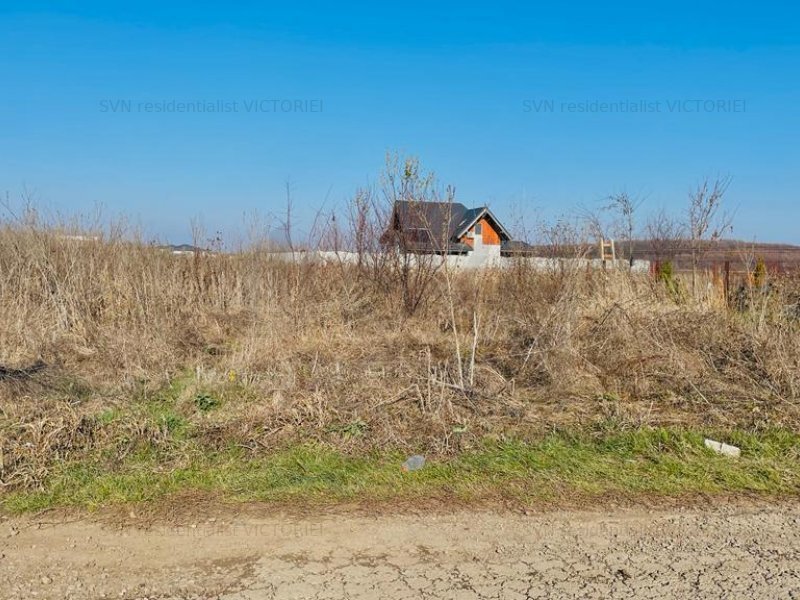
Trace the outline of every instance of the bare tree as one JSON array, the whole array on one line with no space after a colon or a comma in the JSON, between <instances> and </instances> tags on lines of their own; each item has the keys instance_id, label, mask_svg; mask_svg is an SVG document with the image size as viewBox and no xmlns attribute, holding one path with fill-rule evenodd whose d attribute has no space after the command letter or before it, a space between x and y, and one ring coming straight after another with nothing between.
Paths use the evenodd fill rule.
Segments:
<instances>
[{"instance_id":1,"label":"bare tree","mask_svg":"<svg viewBox=\"0 0 800 600\"><path fill-rule=\"evenodd\" d=\"M718 241L728 232L732 230L732 219L731 215L722 211L723 198L730 184L730 177L718 178L710 183L708 179L700 183L694 191L690 192L688 212L688 231L692 262L692 293L696 294L698 268L700 260L708 245Z\"/></svg>"},{"instance_id":2,"label":"bare tree","mask_svg":"<svg viewBox=\"0 0 800 600\"><path fill-rule=\"evenodd\" d=\"M642 199L633 198L626 192L620 192L620 193L612 195L607 198L607 203L605 210L614 212L617 216L617 229L620 231L622 239L627 243L629 263L632 268L634 260L634 236L636 224L635 220L636 212L642 203Z\"/></svg>"},{"instance_id":3,"label":"bare tree","mask_svg":"<svg viewBox=\"0 0 800 600\"><path fill-rule=\"evenodd\" d=\"M397 155L388 155L379 195L371 189L358 190L349 207L349 245L355 250L360 272L385 288L398 286L405 312L410 315L417 311L427 297L436 274L445 262L449 247L448 226L450 220L446 212L451 211L455 192L453 188L448 188L443 197L438 191L433 174L422 170L417 158L400 159ZM426 202L439 202L444 217L441 224L427 222ZM406 203L404 216L394 211L398 202ZM403 216L410 219L413 223L403 223Z\"/></svg>"},{"instance_id":4,"label":"bare tree","mask_svg":"<svg viewBox=\"0 0 800 600\"><path fill-rule=\"evenodd\" d=\"M291 181L287 180L285 184L286 194L286 207L285 220L281 220L281 227L284 237L284 241L287 245L290 252L294 253L294 246L292 237L293 233L293 210L294 206L292 194L292 186Z\"/></svg>"},{"instance_id":5,"label":"bare tree","mask_svg":"<svg viewBox=\"0 0 800 600\"><path fill-rule=\"evenodd\" d=\"M416 231L408 231L402 227L394 229L396 251L391 255L397 260L393 271L399 280L405 310L408 315L415 313L425 299L436 274L445 262L449 245L448 226L452 212L455 190L449 187L444 198L440 196L433 173L422 171L419 159L411 157L401 161L396 155L387 157L387 166L384 175L383 193L388 205L395 206L398 201L408 202L408 214L421 227ZM423 205L428 202L445 202L444 217L440 225L428 221L428 214ZM416 239L420 232L425 238Z\"/></svg>"},{"instance_id":6,"label":"bare tree","mask_svg":"<svg viewBox=\"0 0 800 600\"><path fill-rule=\"evenodd\" d=\"M388 219L382 210L376 204L372 188L359 188L356 192L348 207L349 237L348 244L356 254L357 266L360 273L369 264L375 265L375 261L378 256L382 226L386 226Z\"/></svg>"},{"instance_id":7,"label":"bare tree","mask_svg":"<svg viewBox=\"0 0 800 600\"><path fill-rule=\"evenodd\" d=\"M594 239L597 242L610 238L609 229L609 225L604 217L603 210L594 210L587 208L580 208L578 213L580 221L582 221L583 227L587 236Z\"/></svg>"},{"instance_id":8,"label":"bare tree","mask_svg":"<svg viewBox=\"0 0 800 600\"><path fill-rule=\"evenodd\" d=\"M648 219L645 225L645 231L652 259L657 263L673 260L675 256L683 250L684 244L685 230L680 221L668 213L662 208Z\"/></svg>"},{"instance_id":9,"label":"bare tree","mask_svg":"<svg viewBox=\"0 0 800 600\"><path fill-rule=\"evenodd\" d=\"M348 244L343 233L335 209L321 215L317 220L318 226L315 232L318 238L316 242L316 246L318 250L330 250L337 254L347 249Z\"/></svg>"},{"instance_id":10,"label":"bare tree","mask_svg":"<svg viewBox=\"0 0 800 600\"><path fill-rule=\"evenodd\" d=\"M593 246L589 241L590 236L602 235L598 219L592 222L593 213L588 213L581 218L573 219L567 216L562 216L552 222L542 222L537 226L536 236L550 258L584 258L588 256Z\"/></svg>"}]
</instances>

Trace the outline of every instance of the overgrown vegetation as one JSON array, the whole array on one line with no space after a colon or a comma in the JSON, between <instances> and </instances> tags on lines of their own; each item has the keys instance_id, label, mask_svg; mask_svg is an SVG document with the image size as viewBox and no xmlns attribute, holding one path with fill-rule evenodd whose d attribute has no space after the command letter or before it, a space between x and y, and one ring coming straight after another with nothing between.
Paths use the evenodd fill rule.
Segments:
<instances>
[{"instance_id":1,"label":"overgrown vegetation","mask_svg":"<svg viewBox=\"0 0 800 600\"><path fill-rule=\"evenodd\" d=\"M311 489L337 495L404 492L416 485L397 478L391 456L422 451L437 464L419 478L458 490L483 489L487 478L533 479L553 444L564 444L564 463L547 466L557 482L585 471L580 489L598 486L662 491L795 490L798 474L788 459L797 453L796 431L800 388L800 286L790 278L776 279L761 268L744 304L730 308L717 285L699 285L697 294L663 264L658 278L624 271L591 271L564 261L545 271L522 259L505 269L457 272L423 263L425 271L398 275L396 269L417 270L415 261L380 259L365 250L357 263L279 258L258 244L227 254L199 253L177 256L114 231L96 238L67 235L64 227L44 223L31 211L0 226L0 364L13 368L44 361L46 369L0 381L0 480L7 507L56 503L95 504L107 500L144 498L182 488L222 490L238 497L284 497ZM756 453L735 465L716 461L700 450L699 435L708 432L749 443ZM353 234L367 250L378 248L368 215L372 201L360 196ZM614 452L642 438L652 445L664 437L667 454ZM342 466L346 483L325 482L328 462ZM312 466L295 460L298 452L316 455ZM653 471L669 466L679 477ZM519 469L509 454L525 456Z\"/></svg>"}]
</instances>

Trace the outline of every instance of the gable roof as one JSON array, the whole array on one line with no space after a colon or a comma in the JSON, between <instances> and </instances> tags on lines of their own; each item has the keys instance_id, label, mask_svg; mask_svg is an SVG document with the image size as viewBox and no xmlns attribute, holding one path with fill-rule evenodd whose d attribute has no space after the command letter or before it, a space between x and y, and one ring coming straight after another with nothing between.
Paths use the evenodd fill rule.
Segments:
<instances>
[{"instance_id":1,"label":"gable roof","mask_svg":"<svg viewBox=\"0 0 800 600\"><path fill-rule=\"evenodd\" d=\"M394 205L389 229L381 237L381 243L398 243L407 250L415 252L441 252L463 254L470 252L472 247L460 241L463 235L479 220L486 217L492 221L503 243L511 239L509 233L487 207L469 209L461 203L449 202L396 201Z\"/></svg>"},{"instance_id":2,"label":"gable roof","mask_svg":"<svg viewBox=\"0 0 800 600\"><path fill-rule=\"evenodd\" d=\"M432 202L398 201L394 204L393 228L406 231L415 230L427 230L432 238L437 238L444 235L452 241L456 241L460 238L476 223L482 218L487 217L494 223L502 239L510 240L511 236L502 224L486 206L477 208L469 209L461 203L452 202Z\"/></svg>"},{"instance_id":3,"label":"gable roof","mask_svg":"<svg viewBox=\"0 0 800 600\"><path fill-rule=\"evenodd\" d=\"M501 240L511 240L511 236L505 228L489 209L485 205L484 207L467 210L463 217L462 221L456 227L455 237L460 238L482 218L487 217L493 222L500 236Z\"/></svg>"}]
</instances>

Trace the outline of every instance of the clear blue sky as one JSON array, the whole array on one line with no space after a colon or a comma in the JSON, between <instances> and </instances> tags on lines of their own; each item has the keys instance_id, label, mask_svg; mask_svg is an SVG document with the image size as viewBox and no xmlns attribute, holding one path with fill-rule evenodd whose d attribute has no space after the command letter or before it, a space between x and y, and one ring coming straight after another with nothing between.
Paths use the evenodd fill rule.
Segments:
<instances>
[{"instance_id":1,"label":"clear blue sky","mask_svg":"<svg viewBox=\"0 0 800 600\"><path fill-rule=\"evenodd\" d=\"M114 6L107 2L58 3L5 1L0 9L0 188L15 197L25 185L44 204L64 212L87 211L97 204L139 220L151 234L177 242L188 240L190 218L200 216L207 227L231 235L247 211L281 212L286 181L291 180L300 219L307 222L319 206L341 207L356 187L376 181L388 149L418 155L468 206L489 203L501 217L514 210L553 216L579 205L594 206L607 194L623 190L646 197L645 211L661 206L683 211L688 189L705 176L730 175L733 179L727 201L737 209L735 237L800 243L800 9L789 3L566 3L490 2L481 7L461 2L338 3L309 1L271 3L131 2ZM148 112L147 103L236 101L236 110L222 113ZM252 100L302 100L307 110L253 112ZM625 112L623 103L651 103L647 112Z\"/></svg>"}]
</instances>

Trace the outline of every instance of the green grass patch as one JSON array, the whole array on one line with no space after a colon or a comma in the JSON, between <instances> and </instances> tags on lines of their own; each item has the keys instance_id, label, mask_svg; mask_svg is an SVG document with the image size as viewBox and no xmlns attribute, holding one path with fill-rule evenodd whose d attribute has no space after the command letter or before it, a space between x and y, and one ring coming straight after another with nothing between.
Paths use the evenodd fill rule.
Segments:
<instances>
[{"instance_id":1,"label":"green grass patch","mask_svg":"<svg viewBox=\"0 0 800 600\"><path fill-rule=\"evenodd\" d=\"M236 450L211 454L181 448L181 456L166 457L161 453L139 453L110 468L103 461L60 464L55 468L41 490L11 492L0 497L0 506L11 513L70 506L90 509L114 504L153 501L186 491L214 493L230 500L321 504L450 496L464 501L501 498L522 502L556 502L559 497L574 495L584 498L609 494L674 496L686 494L738 494L790 495L800 491L800 436L782 429L760 433L726 432L724 440L742 447L742 458L734 459L717 455L704 448L702 434L676 429L644 429L636 431L609 433L554 433L536 442L487 440L480 447L450 459L430 460L422 470L406 474L399 468L406 456L392 451L352 457L325 446L303 445L256 457Z\"/></svg>"}]
</instances>

